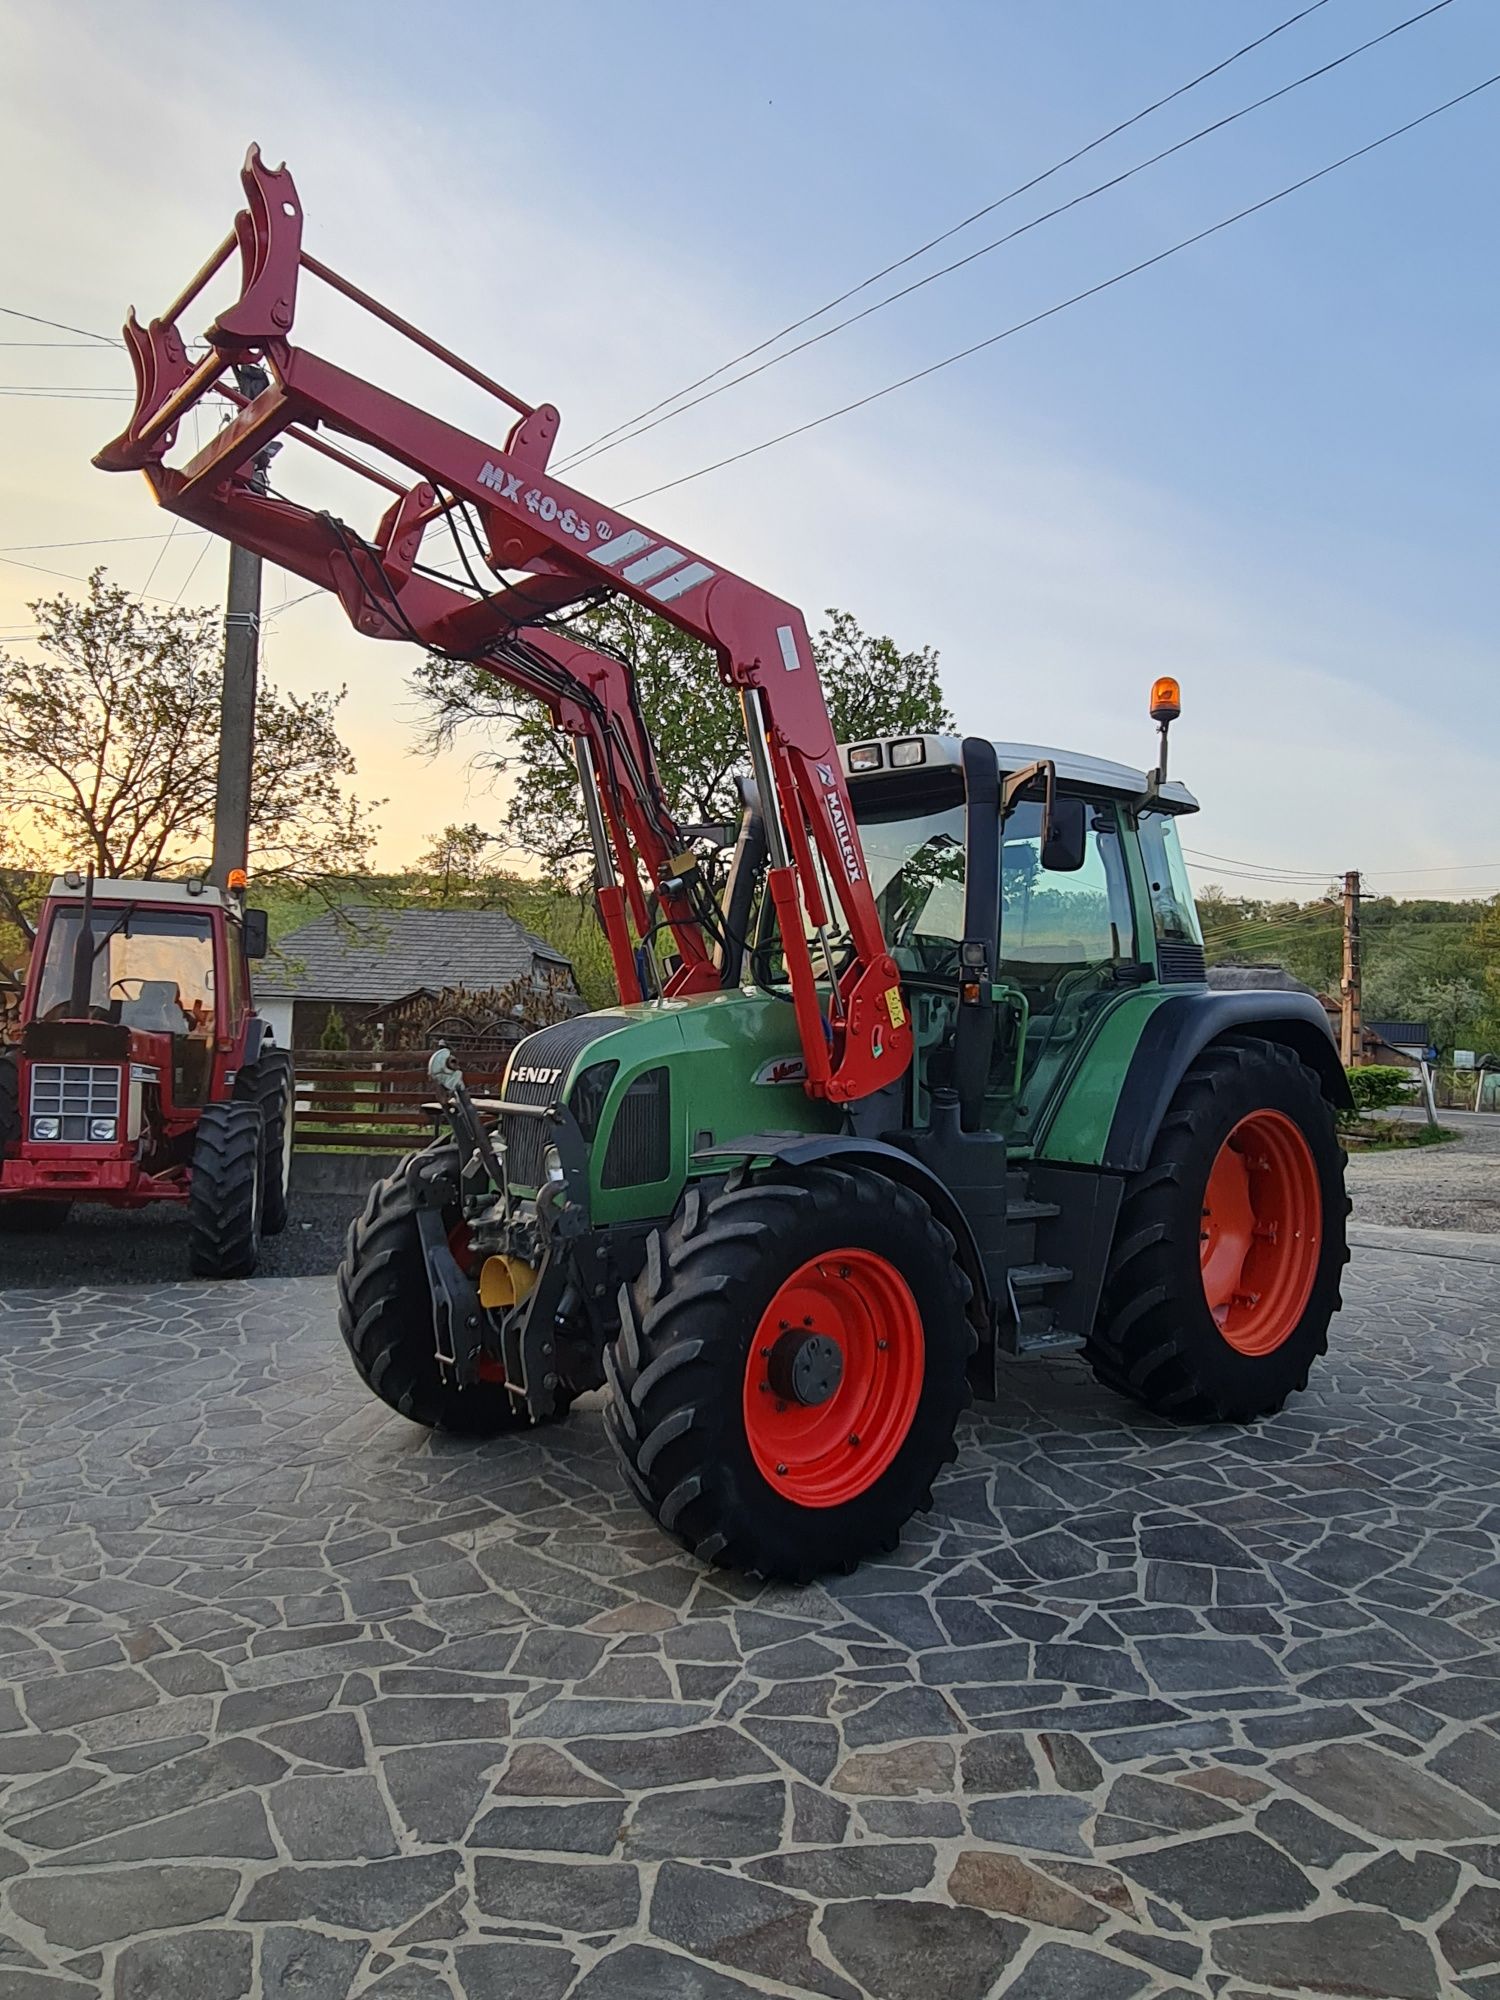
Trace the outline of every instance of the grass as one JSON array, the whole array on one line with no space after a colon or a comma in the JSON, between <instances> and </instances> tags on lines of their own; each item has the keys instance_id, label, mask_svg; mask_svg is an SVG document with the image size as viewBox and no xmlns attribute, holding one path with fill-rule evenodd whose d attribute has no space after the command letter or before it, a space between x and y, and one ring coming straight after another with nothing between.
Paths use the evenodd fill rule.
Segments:
<instances>
[{"instance_id":1,"label":"grass","mask_svg":"<svg viewBox=\"0 0 1500 2000\"><path fill-rule=\"evenodd\" d=\"M1355 1118L1341 1127L1341 1140L1349 1150L1361 1153L1388 1152L1438 1146L1458 1140L1462 1134L1453 1128L1371 1117Z\"/></svg>"}]
</instances>

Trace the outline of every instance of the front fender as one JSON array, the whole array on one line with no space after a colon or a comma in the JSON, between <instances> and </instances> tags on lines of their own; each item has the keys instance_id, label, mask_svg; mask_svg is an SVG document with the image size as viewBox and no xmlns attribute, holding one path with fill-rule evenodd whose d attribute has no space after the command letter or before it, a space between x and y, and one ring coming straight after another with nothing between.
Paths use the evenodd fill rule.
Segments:
<instances>
[{"instance_id":1,"label":"front fender","mask_svg":"<svg viewBox=\"0 0 1500 2000\"><path fill-rule=\"evenodd\" d=\"M746 1135L694 1153L694 1161L774 1159L788 1165L849 1163L861 1165L907 1187L922 1197L955 1240L959 1262L973 1286L972 1314L983 1327L989 1328L991 1297L984 1264L971 1224L949 1188L938 1175L907 1151L884 1141L841 1134L801 1134L769 1132Z\"/></svg>"},{"instance_id":2,"label":"front fender","mask_svg":"<svg viewBox=\"0 0 1500 2000\"><path fill-rule=\"evenodd\" d=\"M1232 1035L1254 1035L1290 1048L1317 1073L1324 1096L1336 1110L1350 1110L1354 1104L1323 1005L1311 994L1265 989L1234 992L1196 991L1176 994L1156 1008L1145 1023L1125 1075L1107 1137L1102 1165L1111 1170L1132 1174L1145 1167L1166 1110L1191 1063L1208 1044Z\"/></svg>"}]
</instances>

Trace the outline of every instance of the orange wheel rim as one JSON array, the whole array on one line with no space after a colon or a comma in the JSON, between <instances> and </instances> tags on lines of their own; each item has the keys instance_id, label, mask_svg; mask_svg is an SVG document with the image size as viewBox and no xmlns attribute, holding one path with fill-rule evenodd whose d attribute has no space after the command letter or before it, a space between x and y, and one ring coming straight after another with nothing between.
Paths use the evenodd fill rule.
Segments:
<instances>
[{"instance_id":1,"label":"orange wheel rim","mask_svg":"<svg viewBox=\"0 0 1500 2000\"><path fill-rule=\"evenodd\" d=\"M1267 1355L1281 1346L1300 1324L1316 1277L1322 1241L1322 1195L1316 1162L1305 1134L1289 1117L1277 1111L1261 1110L1244 1117L1227 1135L1212 1165L1204 1193L1200 1234L1201 1267L1206 1301L1224 1340L1247 1357Z\"/></svg>"},{"instance_id":2,"label":"orange wheel rim","mask_svg":"<svg viewBox=\"0 0 1500 2000\"><path fill-rule=\"evenodd\" d=\"M802 1507L837 1507L865 1493L889 1469L911 1429L924 1379L925 1345L920 1313L906 1280L888 1260L870 1251L842 1248L803 1263L776 1291L760 1320L747 1358L743 1399L745 1433L756 1468L777 1493Z\"/></svg>"}]
</instances>

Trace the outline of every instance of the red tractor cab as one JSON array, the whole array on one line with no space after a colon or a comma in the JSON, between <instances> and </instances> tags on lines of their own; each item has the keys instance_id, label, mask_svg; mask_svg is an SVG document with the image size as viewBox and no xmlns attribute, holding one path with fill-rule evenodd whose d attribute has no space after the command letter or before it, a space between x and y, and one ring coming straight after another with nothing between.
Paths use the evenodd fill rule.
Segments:
<instances>
[{"instance_id":1,"label":"red tractor cab","mask_svg":"<svg viewBox=\"0 0 1500 2000\"><path fill-rule=\"evenodd\" d=\"M238 895L200 882L96 880L71 874L56 878L42 908L21 1007L19 1045L0 1051L0 1232L61 1228L77 1200L130 1209L161 1201L187 1204L189 1264L195 1276L242 1277L255 1270L262 1236L285 1228L294 1107L291 1055L274 1047L268 1024L254 1012L248 967L266 948L266 913L243 908Z\"/></svg>"}]
</instances>

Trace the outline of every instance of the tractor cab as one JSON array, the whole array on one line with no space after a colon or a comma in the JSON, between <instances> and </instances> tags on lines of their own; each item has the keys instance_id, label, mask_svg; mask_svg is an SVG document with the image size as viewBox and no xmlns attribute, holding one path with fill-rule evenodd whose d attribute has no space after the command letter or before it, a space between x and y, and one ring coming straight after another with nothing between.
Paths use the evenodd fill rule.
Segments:
<instances>
[{"instance_id":1,"label":"tractor cab","mask_svg":"<svg viewBox=\"0 0 1500 2000\"><path fill-rule=\"evenodd\" d=\"M231 936L219 891L199 888L195 905L138 899L139 883L136 901L116 904L108 900L111 884L100 884L89 919L90 938L84 941L85 909L81 895L54 897L39 948L40 962L33 1019L42 1025L70 1023L79 1046L88 1039L84 1024L102 1023L129 1031L132 1057L154 1062L171 1076L171 1096L177 1104L202 1104L208 1093L221 1003L214 962L221 954L228 972L223 1012L233 1019L236 984L243 1004L244 981L234 979L240 960L237 925ZM224 933L222 954L216 952L216 932ZM80 948L87 979L80 979Z\"/></svg>"},{"instance_id":2,"label":"tractor cab","mask_svg":"<svg viewBox=\"0 0 1500 2000\"><path fill-rule=\"evenodd\" d=\"M1123 994L1151 982L1201 986L1204 976L1203 943L1174 821L1198 808L1188 789L1121 763L1024 744L994 744L998 795L972 804L961 739L933 734L849 745L842 754L857 825L885 935L909 999L916 1045L914 1123L925 1124L931 1090L950 1083L972 913L966 885L989 878L999 882L995 921L981 926L990 951L995 1018L977 1122L1023 1146L1034 1139L1075 1051L1092 1036L1098 1020Z\"/></svg>"}]
</instances>

